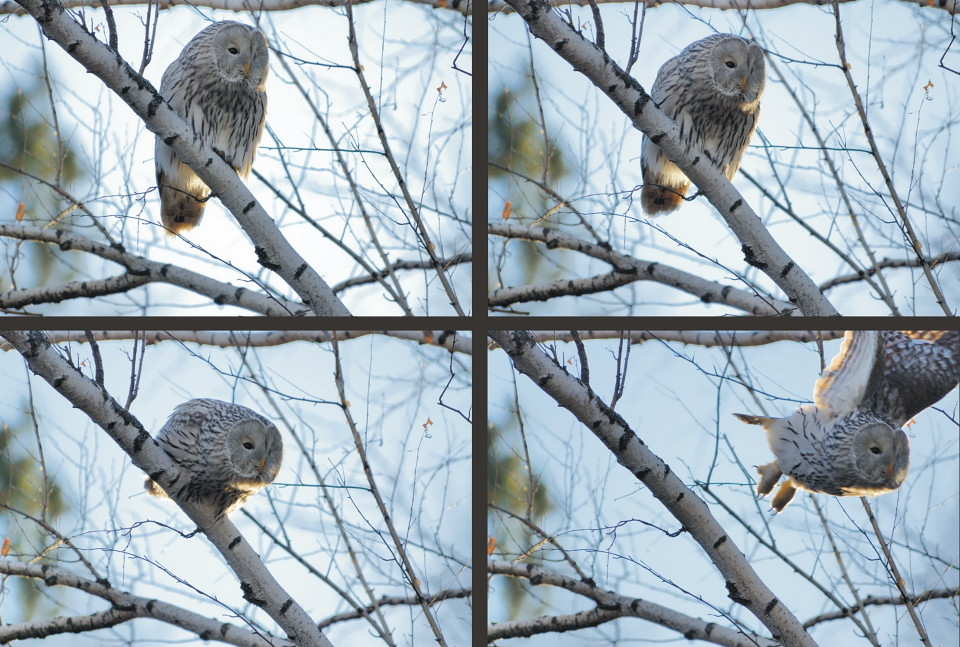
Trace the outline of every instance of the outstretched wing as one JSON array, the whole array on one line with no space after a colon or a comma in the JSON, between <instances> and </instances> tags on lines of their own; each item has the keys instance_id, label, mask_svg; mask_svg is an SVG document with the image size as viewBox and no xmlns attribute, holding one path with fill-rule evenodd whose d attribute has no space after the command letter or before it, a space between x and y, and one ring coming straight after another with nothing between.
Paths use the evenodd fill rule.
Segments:
<instances>
[{"instance_id":1,"label":"outstretched wing","mask_svg":"<svg viewBox=\"0 0 960 647\"><path fill-rule=\"evenodd\" d=\"M884 351L882 334L876 331L846 331L839 353L835 356L816 382L813 395L815 404L821 416L828 418L838 418L851 412L872 396L882 376Z\"/></svg>"},{"instance_id":2,"label":"outstretched wing","mask_svg":"<svg viewBox=\"0 0 960 647\"><path fill-rule=\"evenodd\" d=\"M870 400L870 408L891 418L901 426L921 411L939 401L960 383L960 331L885 331L884 336L884 353L883 370L877 387Z\"/></svg>"}]
</instances>

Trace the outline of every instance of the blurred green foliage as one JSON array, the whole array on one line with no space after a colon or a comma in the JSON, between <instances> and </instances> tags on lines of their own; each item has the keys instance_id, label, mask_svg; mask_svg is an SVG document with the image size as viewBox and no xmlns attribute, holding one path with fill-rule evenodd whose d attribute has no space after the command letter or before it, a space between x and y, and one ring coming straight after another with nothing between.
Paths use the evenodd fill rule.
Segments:
<instances>
[{"instance_id":1,"label":"blurred green foliage","mask_svg":"<svg viewBox=\"0 0 960 647\"><path fill-rule=\"evenodd\" d=\"M500 421L491 420L488 429L488 461L487 490L490 503L536 523L554 509L547 487L536 474L531 475L522 449L524 443L515 414ZM528 526L496 510L491 510L489 527L500 529L491 537L496 542L498 559L505 559L522 554L540 544L544 538ZM531 615L523 606L532 604L538 597L525 592L526 583L518 578L498 578L498 588L506 598L513 619ZM539 563L538 551L534 550L523 559L530 563ZM509 534L503 525L494 523L494 519L503 519L510 530ZM513 402L501 407L499 411L513 411ZM527 514L528 505L530 510L529 518Z\"/></svg>"},{"instance_id":2,"label":"blurred green foliage","mask_svg":"<svg viewBox=\"0 0 960 647\"><path fill-rule=\"evenodd\" d=\"M58 127L59 115L55 120L51 97L57 91L54 84L49 91L45 79L39 75L11 86L9 94L0 98L0 161L7 165L0 168L0 221L9 223L18 220L24 224L46 226L72 205L45 182L68 191L86 175L84 169ZM0 276L0 291L14 287L33 287L68 281L76 276L76 268L63 262L63 254L55 247L44 244L11 241L4 249L7 258L3 265L4 275ZM66 219L55 226L67 229L70 220ZM34 67L42 73L43 65L39 63Z\"/></svg>"},{"instance_id":3,"label":"blurred green foliage","mask_svg":"<svg viewBox=\"0 0 960 647\"><path fill-rule=\"evenodd\" d=\"M491 193L490 218L502 218L528 225L545 219L545 226L556 226L550 215L557 204L554 198L517 174L554 188L570 171L563 154L563 142L544 131L541 121L542 112L537 104L538 97L529 75L520 86L505 87L493 97L488 119L488 136L489 182L497 188ZM540 270L543 259L538 244L522 240L510 240L511 255L521 262L510 265L519 269L525 276L510 276L519 285L530 284L535 276L541 281L553 275L558 279L562 273L562 267ZM490 287L500 287L491 265ZM494 194L504 197L502 202L496 204Z\"/></svg>"},{"instance_id":4,"label":"blurred green foliage","mask_svg":"<svg viewBox=\"0 0 960 647\"><path fill-rule=\"evenodd\" d=\"M42 431L36 432L34 419L25 413L16 422L0 421L0 500L4 505L43 520L55 527L57 518L67 509L67 504L52 475L45 474L41 467L39 438L43 439ZM29 562L57 540L34 522L4 508L0 508L0 528L4 538L9 540L10 551L8 558ZM18 578L9 578L0 594L0 601L9 596L18 607L18 619L30 619L36 615L43 600L57 597L55 591Z\"/></svg>"}]
</instances>

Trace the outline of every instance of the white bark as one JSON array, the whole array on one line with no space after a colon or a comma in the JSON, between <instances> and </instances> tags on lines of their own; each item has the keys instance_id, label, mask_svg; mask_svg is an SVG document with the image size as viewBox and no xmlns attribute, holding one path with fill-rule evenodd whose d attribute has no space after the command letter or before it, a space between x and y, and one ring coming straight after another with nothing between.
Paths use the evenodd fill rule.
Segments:
<instances>
[{"instance_id":1,"label":"white bark","mask_svg":"<svg viewBox=\"0 0 960 647\"><path fill-rule=\"evenodd\" d=\"M569 411L615 455L618 461L640 480L700 546L723 577L730 599L746 608L770 631L773 638L787 647L812 647L816 644L795 616L763 582L702 500L682 482L660 458L653 453L619 415L611 409L587 386L558 366L538 348L532 335L525 331L490 331L489 335L510 357L516 369L528 377L561 406Z\"/></svg>"},{"instance_id":2,"label":"white bark","mask_svg":"<svg viewBox=\"0 0 960 647\"><path fill-rule=\"evenodd\" d=\"M5 331L0 333L25 359L31 371L49 383L52 387L105 431L128 455L136 466L167 490L179 476L180 469L133 416L97 384L85 376L61 356L41 331L22 332ZM178 505L217 549L238 578L245 599L264 610L300 647L332 647L329 642L306 612L278 583L251 546L226 516L215 522L209 509L195 503L176 501Z\"/></svg>"},{"instance_id":3,"label":"white bark","mask_svg":"<svg viewBox=\"0 0 960 647\"><path fill-rule=\"evenodd\" d=\"M260 265L278 274L303 300L315 314L326 316L349 316L349 312L319 275L299 254L283 236L272 219L259 204L233 169L210 148L199 148L189 127L163 99L154 87L123 60L118 53L99 41L70 16L57 0L18 0L19 4L37 21L46 37L57 44L128 104L148 128L171 146L183 162L190 166L235 217L251 240Z\"/></svg>"},{"instance_id":4,"label":"white bark","mask_svg":"<svg viewBox=\"0 0 960 647\"><path fill-rule=\"evenodd\" d=\"M567 24L547 0L509 0L508 2L526 22L532 34L542 40L613 101L635 126L653 140L664 152L691 180L719 212L741 243L745 261L761 270L777 284L805 316L826 316L839 314L806 273L793 261L771 236L757 215L725 176L712 166L699 151L690 151L679 142L679 127L656 106L641 86L614 63L606 53Z\"/></svg>"}]
</instances>

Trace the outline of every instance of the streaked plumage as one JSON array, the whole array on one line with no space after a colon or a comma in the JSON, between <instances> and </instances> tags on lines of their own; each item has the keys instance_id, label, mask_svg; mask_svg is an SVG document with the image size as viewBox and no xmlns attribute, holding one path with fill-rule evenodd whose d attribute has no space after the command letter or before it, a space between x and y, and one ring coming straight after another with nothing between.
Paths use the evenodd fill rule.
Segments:
<instances>
[{"instance_id":1,"label":"streaked plumage","mask_svg":"<svg viewBox=\"0 0 960 647\"><path fill-rule=\"evenodd\" d=\"M276 478L282 462L282 439L275 425L249 408L213 399L194 399L178 405L156 437L157 442L174 461L186 470L171 487L174 499L212 504L215 514L227 514L239 508L253 495ZM167 498L167 493L150 478L146 478L145 487L150 494Z\"/></svg>"},{"instance_id":2,"label":"streaked plumage","mask_svg":"<svg viewBox=\"0 0 960 647\"><path fill-rule=\"evenodd\" d=\"M765 82L765 67L762 50L753 42L730 34L714 34L691 44L661 66L650 95L663 112L679 124L681 139L689 150L702 152L719 170L732 180L755 129L759 115L759 103ZM641 202L646 214L653 215L669 212L680 206L689 187L689 178L644 134L641 146L641 167L644 184L641 193Z\"/></svg>"},{"instance_id":3,"label":"streaked plumage","mask_svg":"<svg viewBox=\"0 0 960 647\"><path fill-rule=\"evenodd\" d=\"M248 177L264 127L267 102L265 88L269 67L269 56L265 38L259 30L233 21L215 22L197 34L184 48L180 55L166 70L162 79L160 93L180 116L185 119L203 145L212 146L244 179ZM161 221L171 235L191 229L200 222L210 190L188 166L182 163L174 151L157 136L155 152L155 166L161 202Z\"/></svg>"},{"instance_id":4,"label":"streaked plumage","mask_svg":"<svg viewBox=\"0 0 960 647\"><path fill-rule=\"evenodd\" d=\"M909 442L901 427L916 414L939 401L960 383L960 331L848 331L838 354L816 382L813 403L802 406L787 418L771 418L734 414L744 422L762 425L775 460L758 468L761 478L756 489L761 496L769 493L783 474L788 477L772 500L772 507L779 512L788 504L797 488L839 496L877 495L896 490L902 484L909 467Z\"/></svg>"}]
</instances>

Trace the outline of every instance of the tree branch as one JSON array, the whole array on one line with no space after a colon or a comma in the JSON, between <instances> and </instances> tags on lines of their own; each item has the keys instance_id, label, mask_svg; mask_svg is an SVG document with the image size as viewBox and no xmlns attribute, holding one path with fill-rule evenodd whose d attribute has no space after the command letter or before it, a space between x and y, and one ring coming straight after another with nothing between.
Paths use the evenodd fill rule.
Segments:
<instances>
[{"instance_id":1,"label":"tree branch","mask_svg":"<svg viewBox=\"0 0 960 647\"><path fill-rule=\"evenodd\" d=\"M541 566L497 560L489 560L487 573L527 579L533 585L541 586L546 585L555 586L590 599L597 603L598 609L569 616L546 616L532 620L516 621L491 625L487 633L488 641L559 631L568 631L629 617L640 618L677 631L688 640L699 640L729 647L777 647L778 643L762 637L746 634L743 629L734 630L681 613L658 604L641 599L621 595L599 587L591 580L579 580Z\"/></svg>"},{"instance_id":2,"label":"tree branch","mask_svg":"<svg viewBox=\"0 0 960 647\"><path fill-rule=\"evenodd\" d=\"M60 301L71 296L88 296L125 291L136 287L138 281L168 283L208 297L217 305L232 305L271 316L305 315L311 312L306 306L275 296L269 296L217 281L206 276L168 263L161 263L128 253L120 244L108 245L59 229L11 224L0 224L0 237L6 237L55 244L63 251L87 252L122 265L128 270L128 274L104 280L69 283L64 285L11 291L0 294L0 308L12 308Z\"/></svg>"},{"instance_id":3,"label":"tree branch","mask_svg":"<svg viewBox=\"0 0 960 647\"><path fill-rule=\"evenodd\" d=\"M0 626L0 643L32 638L41 638L64 633L81 633L109 627L137 618L153 618L195 633L203 640L213 640L243 647L292 647L291 643L273 637L267 638L241 627L205 617L188 610L158 600L140 597L115 588L106 580L93 580L81 577L63 569L45 564L27 563L0 560L0 573L26 578L41 580L48 586L61 586L73 588L109 601L113 605L111 609L83 616L59 617L45 620Z\"/></svg>"},{"instance_id":4,"label":"tree branch","mask_svg":"<svg viewBox=\"0 0 960 647\"><path fill-rule=\"evenodd\" d=\"M563 248L580 252L608 263L614 267L614 275L625 275L633 281L650 280L672 287L697 297L706 303L721 303L755 315L775 315L788 316L799 314L793 304L768 298L745 290L707 280L695 275L655 262L641 260L615 251L607 244L596 244L550 228L491 222L488 226L488 234L542 242L550 249ZM488 306L504 306L523 301L540 300L561 294L575 294L570 291L562 292L562 281L559 287L553 285L495 289L488 294ZM570 289L581 287L579 283L574 283Z\"/></svg>"}]
</instances>

